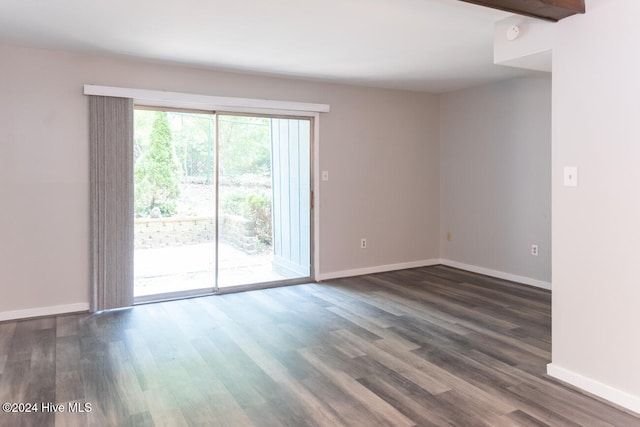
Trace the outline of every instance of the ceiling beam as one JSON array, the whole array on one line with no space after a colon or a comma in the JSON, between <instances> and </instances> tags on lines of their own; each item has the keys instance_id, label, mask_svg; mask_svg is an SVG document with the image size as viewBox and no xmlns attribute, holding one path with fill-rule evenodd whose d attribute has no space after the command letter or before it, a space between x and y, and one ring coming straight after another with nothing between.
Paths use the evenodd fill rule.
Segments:
<instances>
[{"instance_id":1,"label":"ceiling beam","mask_svg":"<svg viewBox=\"0 0 640 427\"><path fill-rule=\"evenodd\" d=\"M577 14L585 13L585 0L459 0L465 2L488 7L518 14L550 21L556 22L564 18Z\"/></svg>"}]
</instances>

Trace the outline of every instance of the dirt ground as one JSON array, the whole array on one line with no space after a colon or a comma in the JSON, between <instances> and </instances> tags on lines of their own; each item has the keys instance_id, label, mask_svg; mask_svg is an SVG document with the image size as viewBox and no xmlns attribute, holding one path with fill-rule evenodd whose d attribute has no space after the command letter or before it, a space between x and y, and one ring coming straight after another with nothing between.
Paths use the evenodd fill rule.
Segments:
<instances>
[{"instance_id":1,"label":"dirt ground","mask_svg":"<svg viewBox=\"0 0 640 427\"><path fill-rule=\"evenodd\" d=\"M180 185L181 193L177 203L177 212L176 216L199 216L210 217L215 215L215 184L183 183Z\"/></svg>"}]
</instances>

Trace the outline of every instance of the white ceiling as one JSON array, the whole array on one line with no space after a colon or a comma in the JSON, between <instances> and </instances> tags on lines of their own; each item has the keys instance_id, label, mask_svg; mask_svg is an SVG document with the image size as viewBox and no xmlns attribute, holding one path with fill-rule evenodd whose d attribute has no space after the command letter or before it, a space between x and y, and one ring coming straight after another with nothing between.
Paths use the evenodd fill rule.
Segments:
<instances>
[{"instance_id":1,"label":"white ceiling","mask_svg":"<svg viewBox=\"0 0 640 427\"><path fill-rule=\"evenodd\" d=\"M208 68L326 80L372 86L443 92L522 75L527 71L493 64L493 23L510 15L503 12L454 0L182 0L0 0L0 40L25 45L124 55Z\"/></svg>"}]
</instances>

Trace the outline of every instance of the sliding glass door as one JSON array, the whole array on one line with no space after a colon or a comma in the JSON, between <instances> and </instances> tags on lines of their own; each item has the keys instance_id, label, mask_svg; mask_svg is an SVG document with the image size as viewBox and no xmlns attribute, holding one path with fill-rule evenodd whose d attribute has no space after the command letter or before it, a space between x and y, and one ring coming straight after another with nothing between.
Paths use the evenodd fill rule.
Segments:
<instances>
[{"instance_id":1,"label":"sliding glass door","mask_svg":"<svg viewBox=\"0 0 640 427\"><path fill-rule=\"evenodd\" d=\"M218 115L219 137L219 198L218 287L227 287L310 277L310 212L310 119L278 118L232 115Z\"/></svg>"},{"instance_id":2,"label":"sliding glass door","mask_svg":"<svg viewBox=\"0 0 640 427\"><path fill-rule=\"evenodd\" d=\"M216 218L215 211L215 114L187 111L162 111L136 108L134 116L134 278L134 297L153 297L157 295L212 292L214 288L215 268Z\"/></svg>"},{"instance_id":3,"label":"sliding glass door","mask_svg":"<svg viewBox=\"0 0 640 427\"><path fill-rule=\"evenodd\" d=\"M163 111L138 108L135 113L134 185L135 189L135 297L139 301L212 293L222 288L268 286L308 279L311 274L311 121L307 119L184 111Z\"/></svg>"}]
</instances>

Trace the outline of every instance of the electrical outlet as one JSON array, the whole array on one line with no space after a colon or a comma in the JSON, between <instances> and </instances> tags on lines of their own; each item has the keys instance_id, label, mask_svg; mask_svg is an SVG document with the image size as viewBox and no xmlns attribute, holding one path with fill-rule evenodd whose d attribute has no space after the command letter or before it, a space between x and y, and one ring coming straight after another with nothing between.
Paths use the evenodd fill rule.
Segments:
<instances>
[{"instance_id":1,"label":"electrical outlet","mask_svg":"<svg viewBox=\"0 0 640 427\"><path fill-rule=\"evenodd\" d=\"M531 246L531 254L534 256L538 256L539 251L538 249L538 245L535 245L535 244Z\"/></svg>"},{"instance_id":2,"label":"electrical outlet","mask_svg":"<svg viewBox=\"0 0 640 427\"><path fill-rule=\"evenodd\" d=\"M362 238L360 244L360 248L362 249L366 249L367 247L367 240L366 238Z\"/></svg>"}]
</instances>

